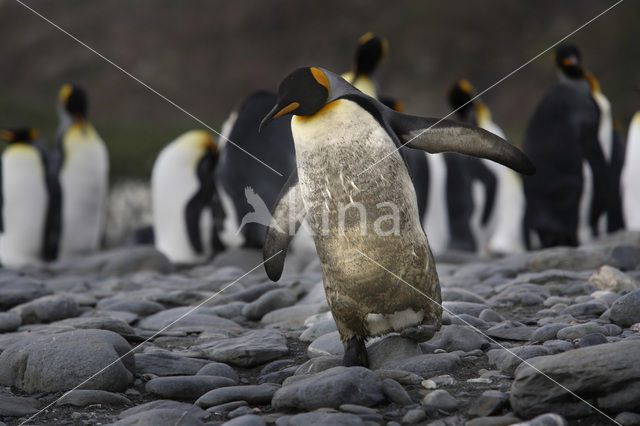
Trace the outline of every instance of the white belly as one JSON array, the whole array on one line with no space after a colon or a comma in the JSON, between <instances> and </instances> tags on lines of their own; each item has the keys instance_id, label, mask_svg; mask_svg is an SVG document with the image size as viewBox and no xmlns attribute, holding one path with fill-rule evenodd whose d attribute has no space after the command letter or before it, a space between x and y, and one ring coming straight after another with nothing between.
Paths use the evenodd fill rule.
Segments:
<instances>
[{"instance_id":1,"label":"white belly","mask_svg":"<svg viewBox=\"0 0 640 426\"><path fill-rule=\"evenodd\" d=\"M200 230L204 249L202 254L198 254L193 248L188 236L187 225L185 213L187 204L197 191L200 185L195 173L197 161L187 147L170 144L159 155L153 167L151 181L153 217L153 224L156 248L162 252L174 263L196 263L206 260L211 253L211 238L213 225L209 210L205 209L200 218Z\"/></svg>"},{"instance_id":2,"label":"white belly","mask_svg":"<svg viewBox=\"0 0 640 426\"><path fill-rule=\"evenodd\" d=\"M60 176L60 180L62 191L62 225L60 249L60 257L72 257L99 249L105 221L106 207L106 200L108 188L108 156L104 143L91 128L86 130L88 135L87 139L82 139L83 133L76 131L69 137L65 139L65 156Z\"/></svg>"},{"instance_id":3,"label":"white belly","mask_svg":"<svg viewBox=\"0 0 640 426\"><path fill-rule=\"evenodd\" d=\"M635 115L629 127L626 150L625 165L622 172L621 183L622 181L623 210L626 227L630 230L640 230L640 111Z\"/></svg>"},{"instance_id":4,"label":"white belly","mask_svg":"<svg viewBox=\"0 0 640 426\"><path fill-rule=\"evenodd\" d=\"M2 156L3 213L4 229L0 242L0 258L3 265L10 267L20 267L26 264L37 264L41 262L41 254L48 198L45 180L44 167L40 156L36 149L30 147L10 146Z\"/></svg>"}]
</instances>

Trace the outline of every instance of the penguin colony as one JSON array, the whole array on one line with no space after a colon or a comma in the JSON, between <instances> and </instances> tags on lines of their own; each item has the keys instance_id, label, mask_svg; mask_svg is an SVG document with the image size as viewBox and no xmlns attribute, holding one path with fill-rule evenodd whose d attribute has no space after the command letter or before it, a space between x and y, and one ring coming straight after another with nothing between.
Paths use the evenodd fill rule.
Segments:
<instances>
[{"instance_id":1,"label":"penguin colony","mask_svg":"<svg viewBox=\"0 0 640 426\"><path fill-rule=\"evenodd\" d=\"M596 78L585 69L577 46L561 44L553 54L559 81L544 94L528 122L521 150L509 143L468 79L455 80L446 95L457 120L428 119L404 114L402 103L382 91L377 71L388 50L387 40L369 32L359 38L351 71L339 75L318 66L296 69L283 80L277 92L256 89L230 115L217 142L207 131L193 130L178 136L158 153L151 175L153 217L151 242L175 264L195 264L207 261L226 248L244 246L263 250L267 275L276 282L281 276L288 247L318 251L327 299L345 348L344 365L368 365L366 338L394 332L419 341L427 341L441 325L440 284L431 250L502 254L558 245L576 246L600 234L626 228L640 230L640 195L636 189L640 174L640 111L633 117L625 144L613 119L611 106ZM51 147L33 127L1 129L0 138L6 142L0 165L0 260L4 266L15 267L64 259L100 250L104 231L109 170L108 148L88 119L88 96L81 86L65 83L58 94L59 127ZM258 165L243 150L251 153L281 174ZM368 215L364 224L360 210L341 208L352 204L362 206Z\"/></svg>"}]
</instances>

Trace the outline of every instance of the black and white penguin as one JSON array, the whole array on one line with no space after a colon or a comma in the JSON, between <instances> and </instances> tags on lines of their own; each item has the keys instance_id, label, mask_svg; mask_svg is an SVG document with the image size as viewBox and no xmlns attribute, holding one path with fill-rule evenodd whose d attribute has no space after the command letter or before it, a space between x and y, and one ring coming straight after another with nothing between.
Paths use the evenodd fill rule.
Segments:
<instances>
[{"instance_id":1,"label":"black and white penguin","mask_svg":"<svg viewBox=\"0 0 640 426\"><path fill-rule=\"evenodd\" d=\"M526 201L524 224L527 244L530 249L533 245L532 238L538 238L542 247L562 245L575 246L579 243L578 232L581 202L584 184L583 163L587 161L592 178L593 188L588 208L588 225L592 234L597 234L599 217L606 211L608 174L606 162L599 139L600 111L591 94L591 88L582 66L580 53L574 45L560 45L555 52L555 61L559 71L560 81L547 92L537 106L527 126L523 149L538 166L537 175L523 178Z\"/></svg>"},{"instance_id":2,"label":"black and white penguin","mask_svg":"<svg viewBox=\"0 0 640 426\"><path fill-rule=\"evenodd\" d=\"M25 128L13 130L0 130L0 138L10 143L3 151L0 166L0 260L4 266L19 267L29 264L39 264L45 261L51 261L57 259L60 228L60 187L55 172L51 167L50 157L41 144L37 141L39 133L36 129Z\"/></svg>"},{"instance_id":3,"label":"black and white penguin","mask_svg":"<svg viewBox=\"0 0 640 426\"><path fill-rule=\"evenodd\" d=\"M74 84L64 84L59 91L58 113L60 121L56 139L56 147L58 151L59 173L62 192L62 225L60 245L60 258L71 257L98 250L100 246L106 219L106 207L108 191L109 165L108 153L104 142L87 118L88 106L88 98L83 88Z\"/></svg>"},{"instance_id":4,"label":"black and white penguin","mask_svg":"<svg viewBox=\"0 0 640 426\"><path fill-rule=\"evenodd\" d=\"M152 169L151 182L154 240L156 248L167 256L175 264L193 264L206 261L223 248L219 238L220 227L224 216L215 185L215 169L218 159L217 146L211 134L202 130L193 130L183 134L167 145L159 154Z\"/></svg>"},{"instance_id":5,"label":"black and white penguin","mask_svg":"<svg viewBox=\"0 0 640 426\"><path fill-rule=\"evenodd\" d=\"M378 65L382 59L386 56L388 49L388 41L371 32L367 32L359 38L353 65L351 71L342 74L342 77L363 93L375 98L378 98L378 85L376 77Z\"/></svg>"},{"instance_id":6,"label":"black and white penguin","mask_svg":"<svg viewBox=\"0 0 640 426\"><path fill-rule=\"evenodd\" d=\"M622 187L623 209L624 219L627 229L635 231L640 231L640 111L637 111L633 117L630 123L627 135L625 161L621 181Z\"/></svg>"},{"instance_id":7,"label":"black and white penguin","mask_svg":"<svg viewBox=\"0 0 640 426\"><path fill-rule=\"evenodd\" d=\"M446 202L449 227L449 235L448 248L452 250L476 252L484 248L488 240L490 223L494 211L498 182L495 171L481 159L468 157L453 153L444 154L446 169ZM449 91L448 96L450 105L455 111L459 120L472 124L477 125L473 99L475 90L467 80L462 79L455 82ZM475 184L480 184L480 190L474 190Z\"/></svg>"},{"instance_id":8,"label":"black and white penguin","mask_svg":"<svg viewBox=\"0 0 640 426\"><path fill-rule=\"evenodd\" d=\"M285 78L279 88L277 103L261 123L261 129L278 117L293 115L291 126L295 145L297 165L275 205L264 248L265 268L270 279L278 280L282 272L288 244L305 214L313 231L316 248L321 262L325 290L330 308L345 347L344 365L368 365L365 338L395 331L417 340L428 340L441 323L441 302L439 281L431 251L419 219L415 191L404 162L397 149L401 144L432 153L451 151L493 159L523 172L533 173L534 168L524 154L495 135L467 124L445 120L427 130L438 121L397 113L354 88L338 75L324 69L312 67L298 69Z\"/></svg>"},{"instance_id":9,"label":"black and white penguin","mask_svg":"<svg viewBox=\"0 0 640 426\"><path fill-rule=\"evenodd\" d=\"M216 171L221 200L227 215L221 237L224 244L228 247L242 246L262 249L266 232L266 226L270 218L268 214L288 176L295 167L295 154L292 135L288 120L281 120L258 135L258 128L261 120L269 111L276 100L276 94L265 90L259 90L248 96L234 115L234 120L223 135L234 143L225 143L220 155L220 162ZM281 174L280 176L241 150L237 146L241 147Z\"/></svg>"}]
</instances>

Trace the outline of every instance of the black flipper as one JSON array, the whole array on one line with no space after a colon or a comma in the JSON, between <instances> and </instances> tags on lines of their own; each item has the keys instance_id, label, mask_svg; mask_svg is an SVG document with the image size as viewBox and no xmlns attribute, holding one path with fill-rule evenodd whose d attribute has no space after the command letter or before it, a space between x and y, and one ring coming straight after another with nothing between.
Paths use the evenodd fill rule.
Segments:
<instances>
[{"instance_id":1,"label":"black flipper","mask_svg":"<svg viewBox=\"0 0 640 426\"><path fill-rule=\"evenodd\" d=\"M419 149L432 153L454 152L475 157L485 158L507 166L521 173L530 175L535 173L535 167L523 152L503 139L488 131L469 124L452 120L441 120L433 118L424 118L407 115L388 110L385 115L390 115L389 125L399 138L400 142L412 148Z\"/></svg>"},{"instance_id":2,"label":"black flipper","mask_svg":"<svg viewBox=\"0 0 640 426\"><path fill-rule=\"evenodd\" d=\"M55 154L55 150L52 151L48 149L44 141L40 141L33 142L33 146L39 151L45 172L45 182L48 195L48 199L43 239L41 256L44 261L50 262L56 260L58 256L62 222L62 194L61 185L59 179L60 165Z\"/></svg>"},{"instance_id":3,"label":"black flipper","mask_svg":"<svg viewBox=\"0 0 640 426\"><path fill-rule=\"evenodd\" d=\"M265 241L263 249L263 258L266 262L264 267L269 278L274 281L278 281L282 273L284 266L284 262L290 241L298 230L306 214L306 212L299 187L297 169L295 169L289 177L282 189L274 205L272 212L272 218L266 233Z\"/></svg>"},{"instance_id":4,"label":"black flipper","mask_svg":"<svg viewBox=\"0 0 640 426\"><path fill-rule=\"evenodd\" d=\"M188 236L193 249L197 254L202 254L204 250L201 234L200 225L201 214L206 207L210 207L211 202L215 189L215 178L214 174L217 157L211 150L208 150L198 163L197 170L197 175L200 185L194 196L190 199L185 208L185 217Z\"/></svg>"}]
</instances>

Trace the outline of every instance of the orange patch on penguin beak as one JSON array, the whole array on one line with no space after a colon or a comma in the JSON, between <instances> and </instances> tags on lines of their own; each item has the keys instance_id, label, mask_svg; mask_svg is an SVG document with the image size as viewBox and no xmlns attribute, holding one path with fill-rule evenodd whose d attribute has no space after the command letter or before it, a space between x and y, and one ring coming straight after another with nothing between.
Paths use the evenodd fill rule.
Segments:
<instances>
[{"instance_id":1,"label":"orange patch on penguin beak","mask_svg":"<svg viewBox=\"0 0 640 426\"><path fill-rule=\"evenodd\" d=\"M297 102L293 102L280 110L277 114L274 115L273 119L276 119L284 115L293 111L299 107L301 105Z\"/></svg>"}]
</instances>

